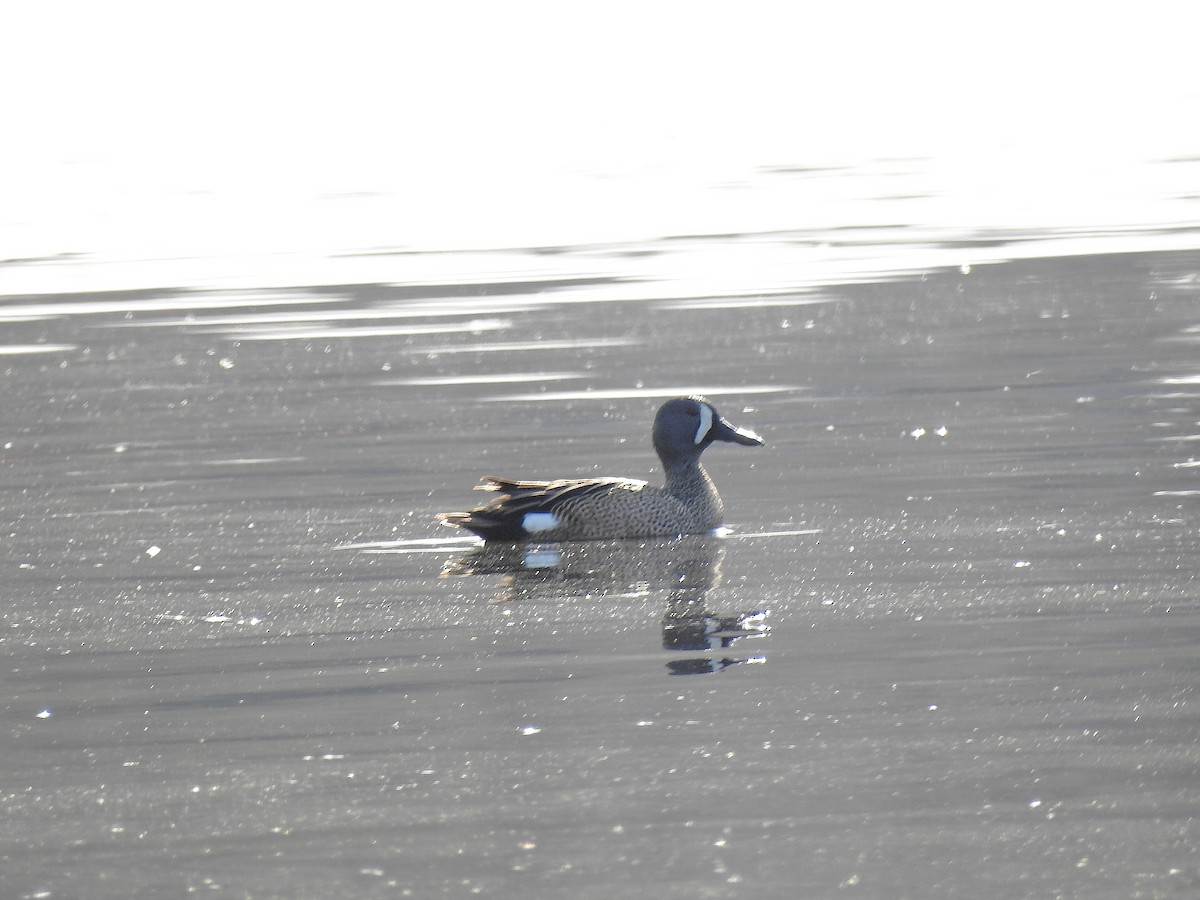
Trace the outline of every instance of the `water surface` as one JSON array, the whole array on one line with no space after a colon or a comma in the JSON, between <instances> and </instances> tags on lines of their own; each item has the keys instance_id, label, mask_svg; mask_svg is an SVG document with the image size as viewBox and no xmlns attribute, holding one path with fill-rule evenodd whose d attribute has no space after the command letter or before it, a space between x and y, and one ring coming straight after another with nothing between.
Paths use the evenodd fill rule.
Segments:
<instances>
[{"instance_id":1,"label":"water surface","mask_svg":"<svg viewBox=\"0 0 1200 900\"><path fill-rule=\"evenodd\" d=\"M930 247L929 265L803 280L748 268L743 290L715 289L639 269L638 259L681 260L676 244L647 242L637 258L591 247L493 254L473 278L410 278L407 257L389 257L390 279L255 290L167 290L13 296L3 301L4 693L1 852L6 894L16 897L239 896L831 896L846 888L868 897L1186 897L1200 888L1194 820L1198 797L1195 518L1200 260L1193 249L1021 259L1020 245L986 250L967 241ZM716 446L705 458L724 494L731 533L725 537L536 548L484 555L432 516L468 503L477 476L656 475L647 429L660 397L696 390L769 441L763 450ZM741 253L731 237L703 243L719 255ZM774 260L794 244L787 236L766 242Z\"/></svg>"}]
</instances>

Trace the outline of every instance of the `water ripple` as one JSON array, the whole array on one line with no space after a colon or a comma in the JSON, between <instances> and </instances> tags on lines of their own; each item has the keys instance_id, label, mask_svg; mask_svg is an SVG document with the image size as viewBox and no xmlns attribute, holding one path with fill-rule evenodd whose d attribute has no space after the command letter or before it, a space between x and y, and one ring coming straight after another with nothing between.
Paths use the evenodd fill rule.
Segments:
<instances>
[{"instance_id":1,"label":"water ripple","mask_svg":"<svg viewBox=\"0 0 1200 900\"><path fill-rule=\"evenodd\" d=\"M369 326L282 329L278 328L265 329L252 326L223 329L201 329L202 333L218 334L240 341L277 341L339 339L343 338L409 336L432 334L475 333L504 330L512 327L512 321L501 319L479 319L460 324Z\"/></svg>"},{"instance_id":2,"label":"water ripple","mask_svg":"<svg viewBox=\"0 0 1200 900\"><path fill-rule=\"evenodd\" d=\"M803 390L803 387L788 385L759 385L755 386L693 386L567 391L504 395L483 398L490 402L522 402L545 401L632 399L639 398L663 398L694 395L713 396L784 393Z\"/></svg>"}]
</instances>

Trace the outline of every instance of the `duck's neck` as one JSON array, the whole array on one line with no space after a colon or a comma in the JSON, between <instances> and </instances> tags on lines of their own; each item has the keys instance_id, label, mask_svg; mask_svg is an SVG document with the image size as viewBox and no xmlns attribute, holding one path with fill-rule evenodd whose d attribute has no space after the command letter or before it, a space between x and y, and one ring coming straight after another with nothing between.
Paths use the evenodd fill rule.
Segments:
<instances>
[{"instance_id":1,"label":"duck's neck","mask_svg":"<svg viewBox=\"0 0 1200 900\"><path fill-rule=\"evenodd\" d=\"M712 480L697 459L684 464L667 467L664 490L690 506L706 510L713 525L720 524L723 511L723 504Z\"/></svg>"}]
</instances>

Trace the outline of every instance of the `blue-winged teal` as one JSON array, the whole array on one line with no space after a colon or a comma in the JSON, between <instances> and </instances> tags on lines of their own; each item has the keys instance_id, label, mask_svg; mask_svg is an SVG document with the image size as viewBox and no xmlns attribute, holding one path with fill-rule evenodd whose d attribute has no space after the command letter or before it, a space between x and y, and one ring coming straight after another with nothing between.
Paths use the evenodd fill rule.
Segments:
<instances>
[{"instance_id":1,"label":"blue-winged teal","mask_svg":"<svg viewBox=\"0 0 1200 900\"><path fill-rule=\"evenodd\" d=\"M694 396L670 399L658 410L653 427L653 443L665 470L665 486L659 489L639 480L607 477L549 481L514 481L487 475L475 489L501 493L491 503L466 511L439 514L443 523L464 527L487 540L518 541L534 538L544 541L562 541L664 536L703 533L721 525L724 506L712 481L700 463L701 453L716 440L758 447L765 443L755 432L733 426L703 397Z\"/></svg>"}]
</instances>

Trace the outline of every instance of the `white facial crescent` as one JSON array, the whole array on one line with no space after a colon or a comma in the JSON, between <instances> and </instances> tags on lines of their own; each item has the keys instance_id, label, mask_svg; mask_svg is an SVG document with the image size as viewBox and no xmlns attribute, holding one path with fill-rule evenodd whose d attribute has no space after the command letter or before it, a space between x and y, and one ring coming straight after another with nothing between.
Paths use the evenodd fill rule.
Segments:
<instances>
[{"instance_id":1,"label":"white facial crescent","mask_svg":"<svg viewBox=\"0 0 1200 900\"><path fill-rule=\"evenodd\" d=\"M713 417L713 413L712 408L705 404L700 404L700 423L694 438L694 444L698 445L703 442L712 427Z\"/></svg>"}]
</instances>

